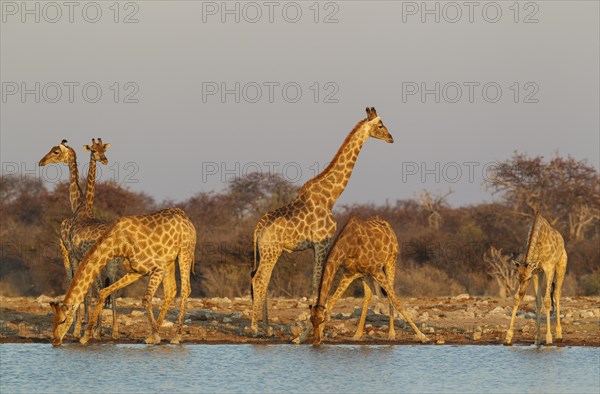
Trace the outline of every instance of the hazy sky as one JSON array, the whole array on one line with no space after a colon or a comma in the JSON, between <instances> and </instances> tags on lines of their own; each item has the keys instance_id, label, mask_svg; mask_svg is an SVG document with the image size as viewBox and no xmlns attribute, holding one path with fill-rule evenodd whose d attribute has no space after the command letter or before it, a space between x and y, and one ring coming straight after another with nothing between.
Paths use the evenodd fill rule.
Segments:
<instances>
[{"instance_id":1,"label":"hazy sky","mask_svg":"<svg viewBox=\"0 0 600 394\"><path fill-rule=\"evenodd\" d=\"M222 190L227 179L256 170L276 172L301 185L329 162L351 128L365 116L364 107L374 105L396 141L393 145L371 139L364 145L353 175L338 204L385 201L412 197L423 189L447 191L450 186L455 192L449 200L454 206L492 199L482 186L484 168L511 157L514 150L549 157L556 151L599 166L599 1L558 1L516 2L427 2L427 11L420 2L383 1L293 2L228 2L225 11L221 2L165 1L113 2L76 2L72 9L60 2L26 2L30 14L20 2L2 1L1 46L1 173L37 174L50 183L58 176L68 179L66 167L53 167L40 172L34 164L64 137L77 149L82 166L90 159L81 147L96 136L111 144L101 179L113 179L158 198L186 199L198 191Z\"/></svg>"}]
</instances>

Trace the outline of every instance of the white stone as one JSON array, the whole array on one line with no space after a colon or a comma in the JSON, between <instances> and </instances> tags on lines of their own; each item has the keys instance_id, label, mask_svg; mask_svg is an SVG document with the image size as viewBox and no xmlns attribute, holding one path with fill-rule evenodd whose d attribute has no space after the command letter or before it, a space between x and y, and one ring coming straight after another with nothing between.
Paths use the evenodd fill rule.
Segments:
<instances>
[{"instance_id":1,"label":"white stone","mask_svg":"<svg viewBox=\"0 0 600 394\"><path fill-rule=\"evenodd\" d=\"M454 300L466 300L470 299L470 295L468 293L464 293L451 298Z\"/></svg>"}]
</instances>

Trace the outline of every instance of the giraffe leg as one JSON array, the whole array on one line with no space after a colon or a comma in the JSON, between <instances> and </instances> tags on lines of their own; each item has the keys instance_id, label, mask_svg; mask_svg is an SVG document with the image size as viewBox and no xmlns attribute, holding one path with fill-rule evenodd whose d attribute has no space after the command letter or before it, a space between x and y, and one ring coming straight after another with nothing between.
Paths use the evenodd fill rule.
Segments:
<instances>
[{"instance_id":1,"label":"giraffe leg","mask_svg":"<svg viewBox=\"0 0 600 394\"><path fill-rule=\"evenodd\" d=\"M112 339L119 339L119 326L118 321L116 300L117 296L117 292L116 291L112 293L111 292L110 296L112 307ZM114 260L109 262L107 266L109 281L110 279L110 284L115 283L116 279L116 272L118 265L118 260Z\"/></svg>"},{"instance_id":2,"label":"giraffe leg","mask_svg":"<svg viewBox=\"0 0 600 394\"><path fill-rule=\"evenodd\" d=\"M102 334L102 311L97 318L96 327L95 325L94 332L94 338L96 339L100 339ZM102 281L100 276L99 276L95 279L94 284L95 282L95 287L93 286L94 293L99 294L99 292L102 287ZM104 303L103 302L102 307L103 308L104 307ZM91 289L90 292L92 291Z\"/></svg>"},{"instance_id":3,"label":"giraffe leg","mask_svg":"<svg viewBox=\"0 0 600 394\"><path fill-rule=\"evenodd\" d=\"M193 263L194 255L194 244L188 249L183 251L183 252L179 257L180 271L181 281L180 308L176 332L176 336L171 341L172 344L180 344L186 308L188 298L191 292L190 277L191 268Z\"/></svg>"},{"instance_id":4,"label":"giraffe leg","mask_svg":"<svg viewBox=\"0 0 600 394\"><path fill-rule=\"evenodd\" d=\"M332 239L330 238L320 242L314 244L314 257L315 259L313 268L312 289L311 299L316 300L318 295L319 287L325 261L326 261L328 252L330 248L332 243Z\"/></svg>"},{"instance_id":5,"label":"giraffe leg","mask_svg":"<svg viewBox=\"0 0 600 394\"><path fill-rule=\"evenodd\" d=\"M67 279L67 286L69 286L71 282L72 278L71 264L68 251L62 239L60 239L60 247L63 259L63 263L66 271Z\"/></svg>"},{"instance_id":6,"label":"giraffe leg","mask_svg":"<svg viewBox=\"0 0 600 394\"><path fill-rule=\"evenodd\" d=\"M562 255L558 262L556 272L556 284L554 296L555 303L556 321L556 342L562 342L562 329L560 319L560 298L562 285L565 275L567 264L567 254L563 251Z\"/></svg>"},{"instance_id":7,"label":"giraffe leg","mask_svg":"<svg viewBox=\"0 0 600 394\"><path fill-rule=\"evenodd\" d=\"M536 299L536 332L535 345L540 347L541 341L541 324L542 302L541 297L540 278L540 274L541 273L537 272L533 274L533 281L534 291Z\"/></svg>"},{"instance_id":8,"label":"giraffe leg","mask_svg":"<svg viewBox=\"0 0 600 394\"><path fill-rule=\"evenodd\" d=\"M167 274L163 279L163 290L165 299L164 299L159 315L157 319L157 325L160 329L167 313L170 305L175 298L177 289L176 285L175 272L175 264L171 264L168 268Z\"/></svg>"},{"instance_id":9,"label":"giraffe leg","mask_svg":"<svg viewBox=\"0 0 600 394\"><path fill-rule=\"evenodd\" d=\"M384 265L385 273L388 278L388 280L393 288L395 281L395 274L396 264L397 252L392 255ZM389 299L389 307L388 311L389 315L389 327L388 340L395 340L396 334L394 325L395 317L395 312L393 304Z\"/></svg>"},{"instance_id":10,"label":"giraffe leg","mask_svg":"<svg viewBox=\"0 0 600 394\"><path fill-rule=\"evenodd\" d=\"M113 291L118 290L136 281L143 276L142 274L136 273L128 273L110 286L101 290L99 294L99 300L95 308L90 320L87 325L86 331L84 337L81 338L80 343L85 344L89 341L89 339L92 334L93 329L97 316L101 313L103 306L103 302L109 294L110 295Z\"/></svg>"},{"instance_id":11,"label":"giraffe leg","mask_svg":"<svg viewBox=\"0 0 600 394\"><path fill-rule=\"evenodd\" d=\"M545 294L543 302L543 307L541 311L546 314L546 345L552 344L551 322L551 318L550 316L552 300L551 299L551 293L552 283L554 279L554 267L547 273L545 273L546 279L546 287ZM541 294L541 288L540 290L540 296Z\"/></svg>"},{"instance_id":12,"label":"giraffe leg","mask_svg":"<svg viewBox=\"0 0 600 394\"><path fill-rule=\"evenodd\" d=\"M526 279L520 284L517 292L514 297L514 303L512 312L511 319L507 332L504 343L506 346L511 344L514 332L514 324L518 307L521 301L525 294L530 279Z\"/></svg>"},{"instance_id":13,"label":"giraffe leg","mask_svg":"<svg viewBox=\"0 0 600 394\"><path fill-rule=\"evenodd\" d=\"M380 271L373 274L374 279L379 283L383 290L387 293L389 298L396 310L398 310L402 316L403 316L404 320L408 322L415 332L417 339L424 343L428 342L429 340L418 328L405 310L403 304L397 299L393 290L393 285L389 281L389 279L383 271Z\"/></svg>"},{"instance_id":14,"label":"giraffe leg","mask_svg":"<svg viewBox=\"0 0 600 394\"><path fill-rule=\"evenodd\" d=\"M165 273L163 269L158 269L152 273L145 294L143 298L143 303L146 308L151 328L151 332L150 336L146 338L145 343L150 344L159 344L161 340L159 333L159 328L154 317L153 306L153 297L164 277Z\"/></svg>"},{"instance_id":15,"label":"giraffe leg","mask_svg":"<svg viewBox=\"0 0 600 394\"><path fill-rule=\"evenodd\" d=\"M256 272L252 279L253 303L251 329L254 336L258 335L258 323L260 310L264 302L269 281L274 267L282 251L281 247L278 245L267 245L260 249L261 260ZM267 331L268 333L268 327L266 327Z\"/></svg>"},{"instance_id":16,"label":"giraffe leg","mask_svg":"<svg viewBox=\"0 0 600 394\"><path fill-rule=\"evenodd\" d=\"M363 305L360 319L358 324L357 329L353 337L353 340L360 340L363 334L364 329L366 321L366 318L368 310L368 306L372 296L372 291L370 287L367 283L364 277L362 281L363 283L364 297L363 301Z\"/></svg>"}]
</instances>

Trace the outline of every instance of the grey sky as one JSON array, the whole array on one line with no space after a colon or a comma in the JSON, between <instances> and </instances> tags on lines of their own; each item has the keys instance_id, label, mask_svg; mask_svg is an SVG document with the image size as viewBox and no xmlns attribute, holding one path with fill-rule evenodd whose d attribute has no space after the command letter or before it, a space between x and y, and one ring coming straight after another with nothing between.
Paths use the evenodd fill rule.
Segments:
<instances>
[{"instance_id":1,"label":"grey sky","mask_svg":"<svg viewBox=\"0 0 600 394\"><path fill-rule=\"evenodd\" d=\"M148 1L121 3L116 24L113 2L96 2L103 13L96 24L85 21L96 17L96 8L83 1L73 9L73 23L69 22L69 9L59 3L61 19L47 2L38 2L40 23L34 21L35 14L23 14L20 2L2 2L1 36L1 156L3 174L36 172L35 163L64 137L77 149L82 166L89 158L81 147L97 136L110 143L109 168L103 168L101 179L114 179L158 198L184 199L199 191L223 190L223 179L256 169L279 172L300 184L326 165L355 123L364 117L364 107L374 105L396 141L393 145L371 139L364 145L352 178L338 204L385 201L411 197L423 189L446 191L450 186L455 192L449 201L456 206L492 199L482 188L482 171L486 164L508 159L514 150L550 157L555 151L599 165L599 1L543 1L519 3L518 16L513 1L475 2L471 10L461 2L427 2L431 9L439 8L440 23L420 9L422 2L357 1L321 3L316 24L314 2L238 2L240 23L234 22L235 14L223 15L220 2L182 1ZM229 90L240 84L239 104L232 95L209 94L224 82ZM40 82L38 104L33 93L21 98L22 82L31 90ZM439 104L432 92L423 98L414 88L434 89L439 82ZM56 167L41 174L49 183L56 174ZM103 90L98 102L93 102L97 85ZM303 12L297 23L286 22L295 18L298 7ZM73 84L73 103L69 102L69 81ZM56 86L60 87L63 96L56 100ZM122 23L128 15L138 23ZM90 82L86 97L81 89ZM63 166L62 180L69 175ZM298 85L303 92L295 98ZM226 3L234 10L237 2ZM257 4L263 16L257 18ZM274 95L269 103L270 86Z\"/></svg>"}]
</instances>

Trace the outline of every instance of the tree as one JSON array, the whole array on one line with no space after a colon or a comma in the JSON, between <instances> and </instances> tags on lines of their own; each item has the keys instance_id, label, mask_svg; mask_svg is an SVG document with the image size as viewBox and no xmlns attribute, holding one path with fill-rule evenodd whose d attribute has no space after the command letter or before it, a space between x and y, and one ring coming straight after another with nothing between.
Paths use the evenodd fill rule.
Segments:
<instances>
[{"instance_id":1,"label":"tree","mask_svg":"<svg viewBox=\"0 0 600 394\"><path fill-rule=\"evenodd\" d=\"M440 213L441 209L448 206L447 199L448 196L454 192L451 189L445 194L438 193L434 195L434 194L424 189L417 197L420 202L422 208L428 215L428 224L430 229L438 231L440 229L442 222L442 217Z\"/></svg>"},{"instance_id":2,"label":"tree","mask_svg":"<svg viewBox=\"0 0 600 394\"><path fill-rule=\"evenodd\" d=\"M600 174L585 160L578 161L570 156L565 158L555 155L551 160L546 162L542 155L531 158L524 154L515 152L512 158L498 164L491 175L486 181L487 187L492 189L494 194L498 194L519 213L531 216L535 210L539 210L554 225L565 226L571 239L582 239L585 235L586 230L592 226L599 218L600 190L599 192Z\"/></svg>"},{"instance_id":3,"label":"tree","mask_svg":"<svg viewBox=\"0 0 600 394\"><path fill-rule=\"evenodd\" d=\"M504 298L511 294L514 294L516 287L516 271L513 265L510 261L510 257L502 254L502 249L497 249L493 246L491 246L487 253L483 257L489 268L491 276L496 280L499 288L499 296Z\"/></svg>"}]
</instances>

